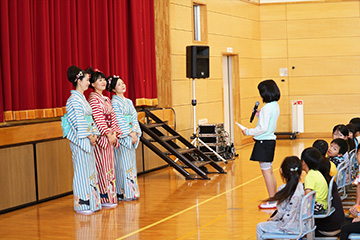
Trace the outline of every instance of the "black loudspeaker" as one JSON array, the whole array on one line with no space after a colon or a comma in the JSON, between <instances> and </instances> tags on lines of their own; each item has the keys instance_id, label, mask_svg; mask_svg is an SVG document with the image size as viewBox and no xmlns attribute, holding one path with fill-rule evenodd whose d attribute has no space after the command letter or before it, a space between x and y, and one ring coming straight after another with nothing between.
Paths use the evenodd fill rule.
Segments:
<instances>
[{"instance_id":1,"label":"black loudspeaker","mask_svg":"<svg viewBox=\"0 0 360 240\"><path fill-rule=\"evenodd\" d=\"M189 78L208 78L209 76L209 47L207 46L187 46L186 49L186 66L187 68L186 73L186 77Z\"/></svg>"}]
</instances>

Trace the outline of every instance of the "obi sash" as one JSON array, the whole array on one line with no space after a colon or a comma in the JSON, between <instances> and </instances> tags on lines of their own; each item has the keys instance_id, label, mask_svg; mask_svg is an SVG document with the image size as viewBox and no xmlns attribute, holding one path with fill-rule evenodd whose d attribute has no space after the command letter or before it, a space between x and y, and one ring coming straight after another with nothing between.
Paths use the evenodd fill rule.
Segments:
<instances>
[{"instance_id":1,"label":"obi sash","mask_svg":"<svg viewBox=\"0 0 360 240\"><path fill-rule=\"evenodd\" d=\"M105 121L106 123L108 128L112 127L111 126L111 115L109 114L105 114Z\"/></svg>"},{"instance_id":2,"label":"obi sash","mask_svg":"<svg viewBox=\"0 0 360 240\"><path fill-rule=\"evenodd\" d=\"M94 122L92 116L93 115L85 115L84 117L88 125L88 132L93 132L95 131L94 126Z\"/></svg>"},{"instance_id":3,"label":"obi sash","mask_svg":"<svg viewBox=\"0 0 360 240\"><path fill-rule=\"evenodd\" d=\"M125 120L127 123L131 131L133 129L132 116L130 115L124 115Z\"/></svg>"}]
</instances>

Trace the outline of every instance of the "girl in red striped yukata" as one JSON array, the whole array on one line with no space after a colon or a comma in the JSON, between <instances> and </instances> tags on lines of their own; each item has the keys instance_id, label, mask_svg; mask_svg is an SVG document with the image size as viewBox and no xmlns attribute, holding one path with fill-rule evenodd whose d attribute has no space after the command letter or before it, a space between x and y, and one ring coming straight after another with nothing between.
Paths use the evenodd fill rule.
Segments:
<instances>
[{"instance_id":1,"label":"girl in red striped yukata","mask_svg":"<svg viewBox=\"0 0 360 240\"><path fill-rule=\"evenodd\" d=\"M117 203L117 196L115 180L116 180L114 162L114 149L119 147L118 137L122 136L122 133L118 125L115 113L111 105L111 100L107 97L102 95L103 90L105 90L107 86L104 74L98 70L93 70L91 67L86 70L87 73L91 74L90 85L94 90L89 96L89 102L92 109L94 121L101 135L99 136L94 149L96 161L96 168L98 173L100 192L101 202L103 207L116 207Z\"/></svg>"}]
</instances>

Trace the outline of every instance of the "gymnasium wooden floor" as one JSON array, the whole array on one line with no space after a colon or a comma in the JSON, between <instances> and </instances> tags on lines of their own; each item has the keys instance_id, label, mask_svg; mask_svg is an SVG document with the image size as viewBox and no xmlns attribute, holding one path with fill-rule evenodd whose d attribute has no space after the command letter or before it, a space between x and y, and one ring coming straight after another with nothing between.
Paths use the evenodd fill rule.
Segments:
<instances>
[{"instance_id":1,"label":"gymnasium wooden floor","mask_svg":"<svg viewBox=\"0 0 360 240\"><path fill-rule=\"evenodd\" d=\"M139 182L141 197L136 202L120 202L117 208L102 210L90 216L76 214L73 210L72 195L46 202L8 213L0 215L0 239L180 239L256 239L255 229L258 222L266 221L272 211L263 211L258 209L259 201L267 197L267 193L258 163L250 162L249 158L252 148L252 143L236 151L240 156L226 164L220 163L228 173L219 175L210 174L211 180L184 180L183 176L179 174L169 167L161 170L139 176ZM299 156L304 148L311 146L315 139L298 139L294 140L278 140L273 168L279 185L281 181L278 169L285 156L294 155Z\"/></svg>"}]
</instances>

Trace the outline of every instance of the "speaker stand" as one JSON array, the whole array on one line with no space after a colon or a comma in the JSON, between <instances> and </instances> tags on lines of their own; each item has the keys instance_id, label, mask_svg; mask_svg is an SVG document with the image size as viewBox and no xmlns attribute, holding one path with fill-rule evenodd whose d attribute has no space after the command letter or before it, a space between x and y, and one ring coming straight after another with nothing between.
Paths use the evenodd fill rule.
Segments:
<instances>
[{"instance_id":1,"label":"speaker stand","mask_svg":"<svg viewBox=\"0 0 360 240\"><path fill-rule=\"evenodd\" d=\"M200 143L213 153L221 160L226 163L227 163L227 160L226 160L215 151L211 148L204 142L199 138L197 133L196 114L196 109L197 101L195 97L195 78L192 78L193 88L192 87L193 93L193 98L191 104L192 102L193 110L193 135L189 138L193 139L191 143L193 145L196 147L198 142Z\"/></svg>"}]
</instances>

